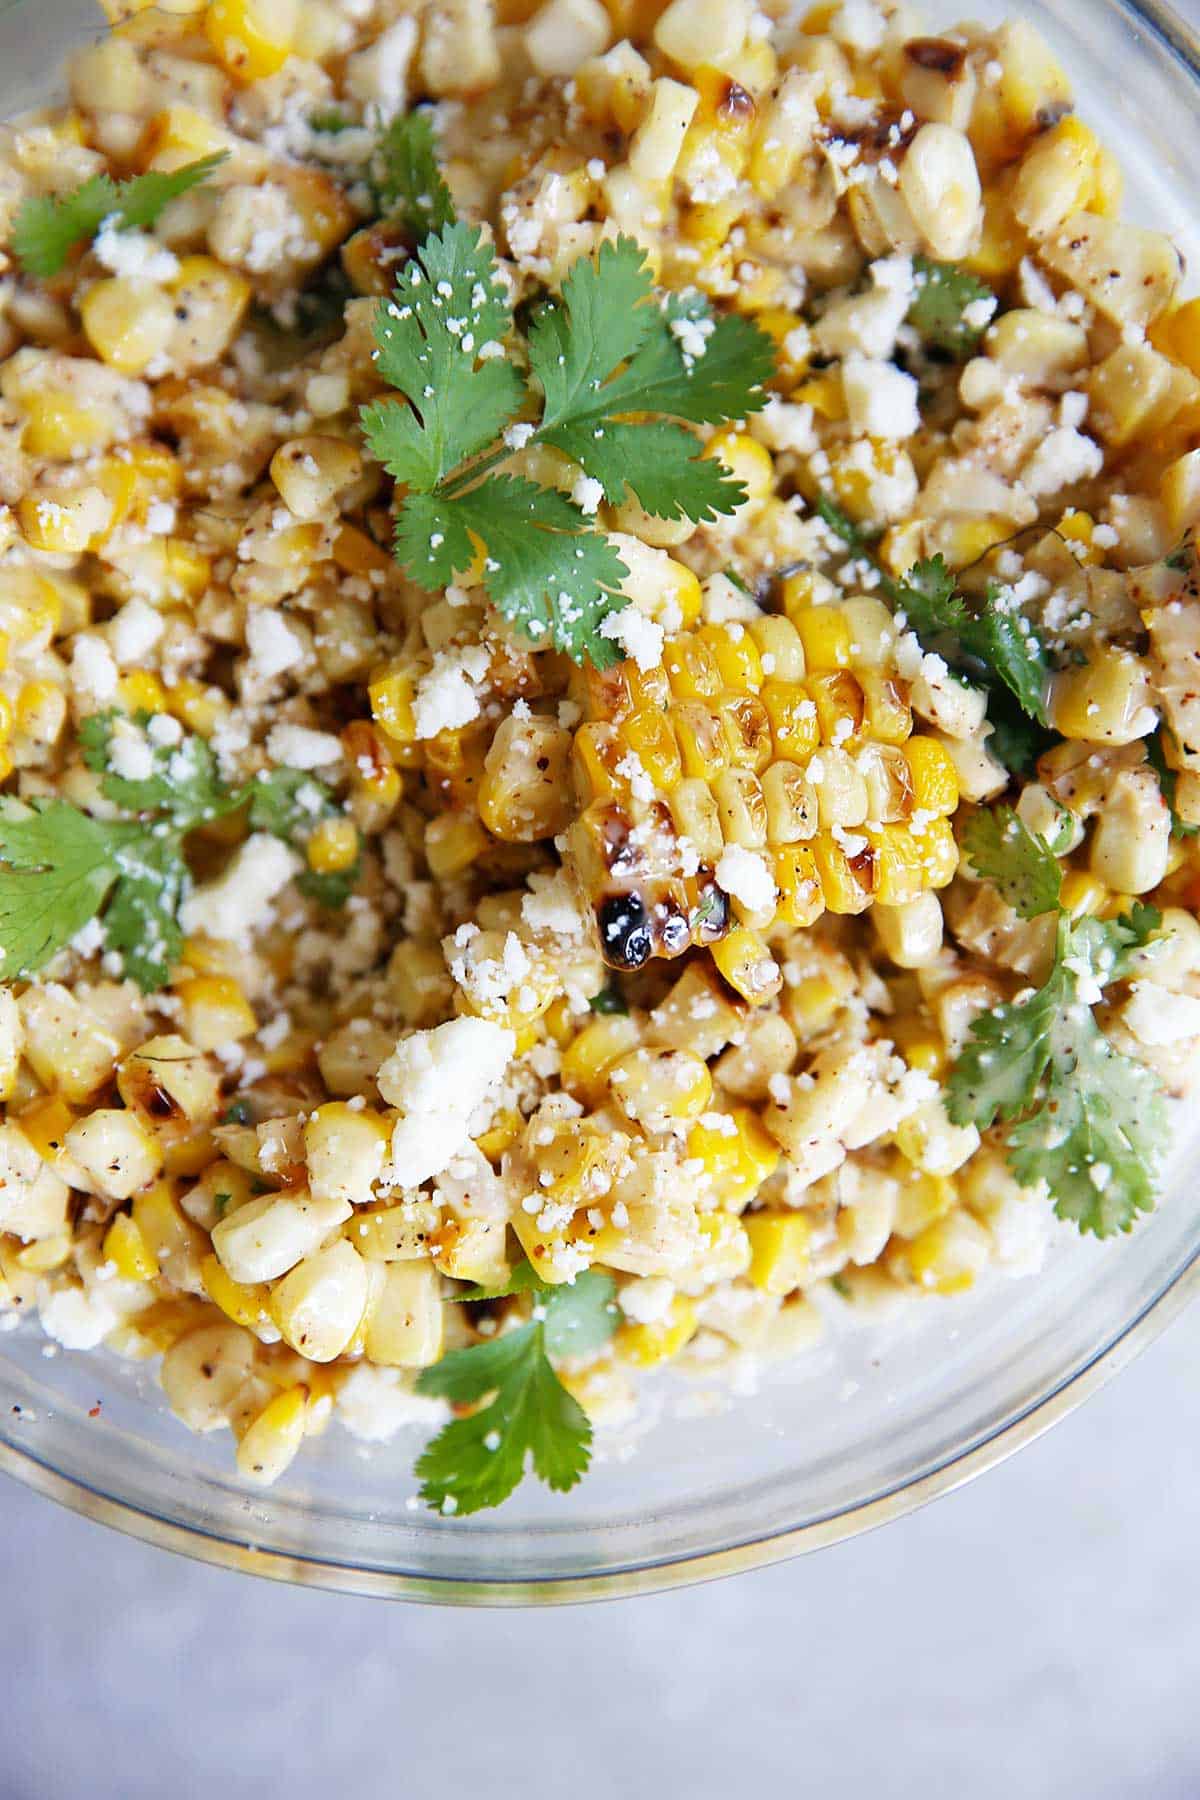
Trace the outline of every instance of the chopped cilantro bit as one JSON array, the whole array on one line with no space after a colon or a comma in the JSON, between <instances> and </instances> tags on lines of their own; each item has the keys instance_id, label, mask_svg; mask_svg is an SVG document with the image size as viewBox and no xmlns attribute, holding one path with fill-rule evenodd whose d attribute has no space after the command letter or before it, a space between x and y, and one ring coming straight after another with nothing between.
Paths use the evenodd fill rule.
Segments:
<instances>
[{"instance_id":1,"label":"chopped cilantro bit","mask_svg":"<svg viewBox=\"0 0 1200 1800\"><path fill-rule=\"evenodd\" d=\"M1157 774L1163 797L1170 811L1172 836L1179 838L1195 836L1200 828L1183 820L1176 810L1176 795L1178 772L1167 763L1164 739L1166 728L1162 727L1145 741L1147 760Z\"/></svg>"},{"instance_id":2,"label":"chopped cilantro bit","mask_svg":"<svg viewBox=\"0 0 1200 1800\"><path fill-rule=\"evenodd\" d=\"M996 308L996 297L992 290L967 271L952 263L938 262L919 255L913 258L916 292L907 317L929 346L963 361L973 354Z\"/></svg>"},{"instance_id":3,"label":"chopped cilantro bit","mask_svg":"<svg viewBox=\"0 0 1200 1800\"><path fill-rule=\"evenodd\" d=\"M614 984L609 984L589 1000L589 1010L604 1015L626 1015L629 1010L628 1005L619 988Z\"/></svg>"},{"instance_id":4,"label":"chopped cilantro bit","mask_svg":"<svg viewBox=\"0 0 1200 1800\"><path fill-rule=\"evenodd\" d=\"M418 110L393 120L382 134L372 164L373 185L381 213L398 218L417 241L454 223L457 217L454 201L439 168L431 116L428 110Z\"/></svg>"},{"instance_id":5,"label":"chopped cilantro bit","mask_svg":"<svg viewBox=\"0 0 1200 1800\"><path fill-rule=\"evenodd\" d=\"M601 627L625 602L619 590L628 573L612 543L589 522L601 496L617 504L632 493L648 511L670 518L710 519L741 504L745 493L716 460L701 457L699 440L684 423L716 423L764 405L772 353L768 339L743 318L714 319L698 296L656 303L644 252L625 237L572 265L559 297L545 300L529 312L526 353L531 383L507 347L516 327L491 246L476 228L452 222L427 238L376 315L377 370L408 404L384 398L362 409L367 445L405 492L397 510L396 556L414 580L431 592L443 587L484 549L484 585L493 604L532 639L604 668L620 655ZM515 451L533 443L547 443L576 461L591 492L581 501L519 475L493 472ZM540 404L540 420L511 423Z\"/></svg>"},{"instance_id":6,"label":"chopped cilantro bit","mask_svg":"<svg viewBox=\"0 0 1200 1800\"><path fill-rule=\"evenodd\" d=\"M120 229L151 226L168 203L206 180L228 156L224 150L186 164L172 171L149 171L125 181L114 182L108 175L94 175L72 192L54 197L39 196L26 199L18 210L11 234L11 246L25 273L44 280L63 269L73 248L82 241L91 240L107 218L115 218Z\"/></svg>"},{"instance_id":7,"label":"chopped cilantro bit","mask_svg":"<svg viewBox=\"0 0 1200 1800\"><path fill-rule=\"evenodd\" d=\"M993 882L1003 898L1024 920L1059 910L1061 874L1054 847L1028 829L1011 808L1002 806L992 809L982 808L971 816L963 832L963 845L977 874Z\"/></svg>"}]
</instances>

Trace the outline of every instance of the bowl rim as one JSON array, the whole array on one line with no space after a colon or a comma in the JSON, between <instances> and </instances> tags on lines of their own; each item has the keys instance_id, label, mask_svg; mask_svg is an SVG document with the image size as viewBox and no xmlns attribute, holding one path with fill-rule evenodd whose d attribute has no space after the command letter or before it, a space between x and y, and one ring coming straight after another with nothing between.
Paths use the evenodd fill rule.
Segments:
<instances>
[{"instance_id":1,"label":"bowl rim","mask_svg":"<svg viewBox=\"0 0 1200 1800\"><path fill-rule=\"evenodd\" d=\"M970 1448L955 1452L924 1474L840 1512L717 1550L681 1554L592 1575L469 1579L366 1569L318 1555L303 1557L267 1549L180 1524L152 1510L113 1497L56 1470L27 1446L0 1439L0 1472L83 1517L159 1548L214 1566L291 1584L370 1597L457 1606L531 1606L580 1603L667 1591L775 1564L852 1538L900 1518L962 1486L1031 1443L1095 1393L1146 1349L1200 1293L1200 1240L1189 1258L1152 1299L1082 1366ZM1117 8L1145 26L1200 85L1200 33L1162 0L1114 0ZM27 0L0 0L0 15L17 10Z\"/></svg>"}]
</instances>

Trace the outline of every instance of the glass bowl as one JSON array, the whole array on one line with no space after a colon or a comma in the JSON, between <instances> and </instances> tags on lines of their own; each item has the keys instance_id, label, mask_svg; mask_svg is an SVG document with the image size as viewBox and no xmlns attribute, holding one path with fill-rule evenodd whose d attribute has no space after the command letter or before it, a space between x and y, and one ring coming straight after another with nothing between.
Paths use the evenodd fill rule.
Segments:
<instances>
[{"instance_id":1,"label":"glass bowl","mask_svg":"<svg viewBox=\"0 0 1200 1800\"><path fill-rule=\"evenodd\" d=\"M0 1336L0 1468L87 1516L214 1563L281 1579L383 1596L474 1604L580 1600L653 1590L743 1569L830 1544L889 1520L951 1489L1038 1435L1132 1358L1200 1288L1200 1213L1193 1205L1200 1137L1190 1132L1174 1154L1161 1208L1127 1240L1097 1245L1061 1227L1043 1274L1023 1282L993 1278L968 1297L914 1303L892 1324L850 1330L836 1318L822 1347L735 1397L666 1377L650 1386L641 1427L606 1441L587 1480L569 1496L555 1497L529 1481L499 1513L459 1521L436 1518L416 1505L411 1467L421 1439L415 1430L369 1450L335 1428L313 1443L274 1489L249 1491L233 1474L229 1435L195 1438L170 1415L149 1371L105 1354L56 1354L31 1326ZM1192 176L1200 161L1200 41L1156 0L1044 0L1019 7L1058 46L1085 111L1126 161L1132 210L1193 250ZM100 31L91 0L0 1L0 118L49 97L65 50ZM933 24L949 24L960 10L939 0L927 9ZM1006 9L969 2L961 10L998 19Z\"/></svg>"}]
</instances>

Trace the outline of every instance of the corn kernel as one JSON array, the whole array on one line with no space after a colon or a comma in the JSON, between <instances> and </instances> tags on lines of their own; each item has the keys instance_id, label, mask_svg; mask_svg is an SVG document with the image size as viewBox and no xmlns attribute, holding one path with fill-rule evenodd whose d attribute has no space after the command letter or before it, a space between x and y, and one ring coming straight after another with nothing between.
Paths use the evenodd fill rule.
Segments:
<instances>
[{"instance_id":1,"label":"corn kernel","mask_svg":"<svg viewBox=\"0 0 1200 1800\"><path fill-rule=\"evenodd\" d=\"M666 1317L649 1323L622 1326L616 1335L615 1346L618 1354L639 1367L648 1368L656 1366L675 1358L699 1328L696 1303L684 1295L678 1294L673 1297Z\"/></svg>"},{"instance_id":2,"label":"corn kernel","mask_svg":"<svg viewBox=\"0 0 1200 1800\"><path fill-rule=\"evenodd\" d=\"M811 1277L811 1251L812 1223L803 1212L761 1212L742 1219L752 1251L748 1280L768 1294L783 1296L803 1286Z\"/></svg>"},{"instance_id":3,"label":"corn kernel","mask_svg":"<svg viewBox=\"0 0 1200 1800\"><path fill-rule=\"evenodd\" d=\"M692 1127L687 1137L687 1156L703 1163L704 1177L718 1206L729 1212L740 1212L754 1197L761 1185L777 1168L781 1153L779 1146L766 1131L757 1115L750 1108L738 1107L726 1115L732 1122L732 1129L717 1128L715 1122L700 1118Z\"/></svg>"},{"instance_id":4,"label":"corn kernel","mask_svg":"<svg viewBox=\"0 0 1200 1800\"><path fill-rule=\"evenodd\" d=\"M720 972L733 988L752 1005L761 1005L778 993L782 985L782 974L766 945L756 932L747 928L736 928L712 946L711 954Z\"/></svg>"},{"instance_id":5,"label":"corn kernel","mask_svg":"<svg viewBox=\"0 0 1200 1800\"><path fill-rule=\"evenodd\" d=\"M282 1475L299 1451L306 1429L309 1410L309 1392L307 1386L295 1384L273 1398L245 1431L238 1445L236 1461L239 1473L246 1479L261 1485L269 1485Z\"/></svg>"},{"instance_id":6,"label":"corn kernel","mask_svg":"<svg viewBox=\"0 0 1200 1800\"><path fill-rule=\"evenodd\" d=\"M137 1282L150 1281L159 1273L158 1262L137 1224L128 1213L118 1213L111 1222L103 1240L103 1255L105 1260L113 1263L121 1279Z\"/></svg>"},{"instance_id":7,"label":"corn kernel","mask_svg":"<svg viewBox=\"0 0 1200 1800\"><path fill-rule=\"evenodd\" d=\"M215 53L229 73L237 79L247 82L261 80L278 72L287 60L296 37L300 16L299 0L211 0L204 17L204 28Z\"/></svg>"},{"instance_id":8,"label":"corn kernel","mask_svg":"<svg viewBox=\"0 0 1200 1800\"><path fill-rule=\"evenodd\" d=\"M319 822L310 836L305 847L305 855L310 869L316 874L328 874L344 872L354 866L359 854L359 842L358 833L352 821L344 816L326 818Z\"/></svg>"},{"instance_id":9,"label":"corn kernel","mask_svg":"<svg viewBox=\"0 0 1200 1800\"><path fill-rule=\"evenodd\" d=\"M746 434L726 427L711 438L702 453L705 458L720 460L732 476L744 486L748 500L762 500L772 493L774 482L774 467L770 454L764 446Z\"/></svg>"}]
</instances>

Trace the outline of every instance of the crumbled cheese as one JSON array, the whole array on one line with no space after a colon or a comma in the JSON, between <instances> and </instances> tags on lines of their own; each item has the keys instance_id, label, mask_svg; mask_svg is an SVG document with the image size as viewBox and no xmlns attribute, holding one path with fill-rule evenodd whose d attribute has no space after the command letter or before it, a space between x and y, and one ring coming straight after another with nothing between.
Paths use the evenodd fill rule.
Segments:
<instances>
[{"instance_id":1,"label":"crumbled cheese","mask_svg":"<svg viewBox=\"0 0 1200 1800\"><path fill-rule=\"evenodd\" d=\"M245 630L251 665L254 673L263 680L268 680L298 665L303 660L304 650L302 642L289 628L284 616L273 607L257 606L248 609Z\"/></svg>"},{"instance_id":2,"label":"crumbled cheese","mask_svg":"<svg viewBox=\"0 0 1200 1800\"><path fill-rule=\"evenodd\" d=\"M489 652L481 646L475 645L436 653L431 670L419 680L413 703L413 715L417 739L432 738L444 730L456 729L472 721L480 712L478 687L486 678L490 662Z\"/></svg>"},{"instance_id":3,"label":"crumbled cheese","mask_svg":"<svg viewBox=\"0 0 1200 1800\"><path fill-rule=\"evenodd\" d=\"M377 1072L377 1085L385 1101L403 1111L393 1131L390 1176L401 1186L412 1187L442 1172L470 1144L469 1117L503 1078L515 1049L513 1033L489 1020L464 1016L402 1039Z\"/></svg>"},{"instance_id":4,"label":"crumbled cheese","mask_svg":"<svg viewBox=\"0 0 1200 1800\"><path fill-rule=\"evenodd\" d=\"M108 644L98 636L85 633L77 636L74 643L71 665L71 679L73 687L82 700L102 706L111 701L116 693L118 676L116 663Z\"/></svg>"},{"instance_id":5,"label":"crumbled cheese","mask_svg":"<svg viewBox=\"0 0 1200 1800\"><path fill-rule=\"evenodd\" d=\"M617 1299L622 1313L635 1324L651 1325L667 1318L675 1296L675 1285L664 1276L647 1276L627 1281L618 1292Z\"/></svg>"},{"instance_id":6,"label":"crumbled cheese","mask_svg":"<svg viewBox=\"0 0 1200 1800\"><path fill-rule=\"evenodd\" d=\"M417 1394L408 1383L412 1380L399 1369L363 1362L352 1368L337 1388L336 1407L341 1422L354 1437L366 1442L385 1442L407 1425L419 1425L428 1430L436 1428L451 1415L446 1401Z\"/></svg>"},{"instance_id":7,"label":"crumbled cheese","mask_svg":"<svg viewBox=\"0 0 1200 1800\"><path fill-rule=\"evenodd\" d=\"M73 1287L65 1287L40 1294L38 1304L41 1324L46 1333L65 1348L76 1350L90 1350L100 1345L118 1323L119 1317L104 1294Z\"/></svg>"},{"instance_id":8,"label":"crumbled cheese","mask_svg":"<svg viewBox=\"0 0 1200 1800\"><path fill-rule=\"evenodd\" d=\"M549 874L534 871L526 878L530 891L522 899L522 921L532 932L544 932L557 937L575 939L584 937L587 931L587 921L572 883L562 871Z\"/></svg>"},{"instance_id":9,"label":"crumbled cheese","mask_svg":"<svg viewBox=\"0 0 1200 1800\"><path fill-rule=\"evenodd\" d=\"M814 429L814 412L811 404L788 402L772 396L758 416L756 434L771 449L778 452L791 451L801 454L809 454L817 449L819 440Z\"/></svg>"},{"instance_id":10,"label":"crumbled cheese","mask_svg":"<svg viewBox=\"0 0 1200 1800\"><path fill-rule=\"evenodd\" d=\"M753 596L726 575L721 573L706 578L702 590L702 605L703 617L707 623L740 624L761 618L762 613Z\"/></svg>"},{"instance_id":11,"label":"crumbled cheese","mask_svg":"<svg viewBox=\"0 0 1200 1800\"><path fill-rule=\"evenodd\" d=\"M178 274L180 265L175 255L148 233L140 230L121 228L119 213L104 218L93 242L93 252L102 265L119 277L136 278L163 283L170 281Z\"/></svg>"},{"instance_id":12,"label":"crumbled cheese","mask_svg":"<svg viewBox=\"0 0 1200 1800\"><path fill-rule=\"evenodd\" d=\"M1021 469L1020 480L1027 492L1035 496L1045 496L1098 475L1103 467L1104 457L1098 444L1069 425L1062 425L1051 430L1038 444Z\"/></svg>"},{"instance_id":13,"label":"crumbled cheese","mask_svg":"<svg viewBox=\"0 0 1200 1800\"><path fill-rule=\"evenodd\" d=\"M115 775L128 780L141 780L149 778L154 772L155 761L152 749L143 733L127 719L119 718L114 720L109 742L108 759L110 768Z\"/></svg>"},{"instance_id":14,"label":"crumbled cheese","mask_svg":"<svg viewBox=\"0 0 1200 1800\"><path fill-rule=\"evenodd\" d=\"M162 636L165 628L165 622L161 614L144 599L135 595L121 607L108 626L109 645L118 667L140 666Z\"/></svg>"},{"instance_id":15,"label":"crumbled cheese","mask_svg":"<svg viewBox=\"0 0 1200 1800\"><path fill-rule=\"evenodd\" d=\"M874 361L858 356L850 356L842 362L843 389L849 422L853 431L875 438L906 439L920 430L919 387L916 379L888 363Z\"/></svg>"},{"instance_id":16,"label":"crumbled cheese","mask_svg":"<svg viewBox=\"0 0 1200 1800\"><path fill-rule=\"evenodd\" d=\"M340 739L335 735L284 721L272 727L266 742L267 753L273 761L284 766L300 770L311 770L336 763L342 758L343 748Z\"/></svg>"},{"instance_id":17,"label":"crumbled cheese","mask_svg":"<svg viewBox=\"0 0 1200 1800\"><path fill-rule=\"evenodd\" d=\"M185 934L203 934L226 940L243 940L269 923L274 915L274 900L286 885L304 867L301 859L293 850L273 836L262 832L251 835L239 848L221 875L193 890L180 908L180 922Z\"/></svg>"},{"instance_id":18,"label":"crumbled cheese","mask_svg":"<svg viewBox=\"0 0 1200 1800\"><path fill-rule=\"evenodd\" d=\"M634 605L630 604L606 617L599 627L600 635L618 644L627 656L632 658L640 669L645 672L660 666L665 636L663 627L647 617Z\"/></svg>"},{"instance_id":19,"label":"crumbled cheese","mask_svg":"<svg viewBox=\"0 0 1200 1800\"><path fill-rule=\"evenodd\" d=\"M373 120L386 124L407 109L409 73L418 38L418 26L415 17L405 15L387 28L365 48L351 55L346 62L345 84L347 92L364 103Z\"/></svg>"},{"instance_id":20,"label":"crumbled cheese","mask_svg":"<svg viewBox=\"0 0 1200 1800\"><path fill-rule=\"evenodd\" d=\"M573 484L571 497L585 515L592 516L597 512L604 495L603 485L600 481L581 473Z\"/></svg>"},{"instance_id":21,"label":"crumbled cheese","mask_svg":"<svg viewBox=\"0 0 1200 1800\"><path fill-rule=\"evenodd\" d=\"M867 53L877 50L882 42L886 29L886 22L879 8L869 0L844 0L830 22L829 29L832 36L842 43L861 52Z\"/></svg>"},{"instance_id":22,"label":"crumbled cheese","mask_svg":"<svg viewBox=\"0 0 1200 1800\"><path fill-rule=\"evenodd\" d=\"M763 857L737 844L726 846L715 866L715 879L722 890L741 903L752 912L766 911L772 907L776 897L776 883Z\"/></svg>"},{"instance_id":23,"label":"crumbled cheese","mask_svg":"<svg viewBox=\"0 0 1200 1800\"><path fill-rule=\"evenodd\" d=\"M990 322L997 309L998 301L995 296L982 296L966 304L962 311L962 321L971 331L982 332Z\"/></svg>"}]
</instances>

